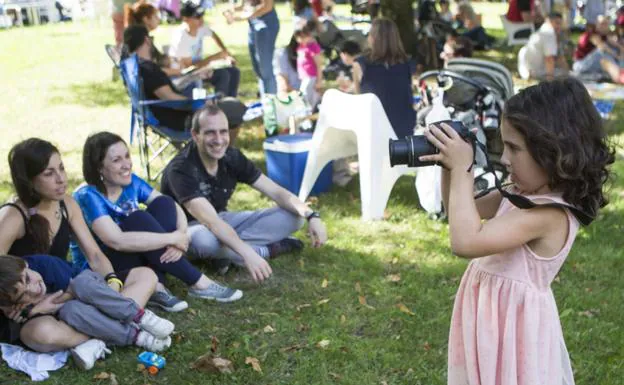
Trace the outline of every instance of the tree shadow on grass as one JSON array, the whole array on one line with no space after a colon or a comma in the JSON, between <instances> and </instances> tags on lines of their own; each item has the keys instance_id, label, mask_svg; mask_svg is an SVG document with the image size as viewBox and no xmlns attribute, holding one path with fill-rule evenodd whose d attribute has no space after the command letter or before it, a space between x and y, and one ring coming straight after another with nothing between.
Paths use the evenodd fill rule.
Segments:
<instances>
[{"instance_id":1,"label":"tree shadow on grass","mask_svg":"<svg viewBox=\"0 0 624 385\"><path fill-rule=\"evenodd\" d=\"M207 349L196 341L206 341L210 333L220 341L220 355L233 361L237 369L237 383L269 383L256 380L253 371L238 366L248 357L259 357L264 371L271 374L271 384L308 384L311 372L318 376L314 383L332 383L329 371L351 379L346 383L366 383L369 378L386 378L393 383L418 383L443 384L446 365L446 342L452 303L449 299L456 290L463 265L450 258L430 264L420 252L413 258L394 262L385 254L369 253L348 246L348 238L360 238L362 227L341 233L321 249L306 248L297 255L284 255L272 261L274 276L260 285L252 283L244 269L234 269L221 279L228 286L242 289L246 293L244 299L212 312L203 302L189 299L197 315L172 314L171 318L184 336L169 354L175 354L177 362L190 362ZM183 382L195 384L201 374L194 371L181 371L173 366ZM186 294L186 289L175 281L174 290L182 299ZM442 250L440 245L423 243L422 247L429 250ZM330 342L324 350L315 346L322 339ZM399 281L391 282L387 277L390 273L401 277ZM199 263L200 269L212 274L206 263ZM415 372L412 367L427 368ZM317 370L321 364L326 370ZM134 369L127 363L128 371Z\"/></svg>"},{"instance_id":2,"label":"tree shadow on grass","mask_svg":"<svg viewBox=\"0 0 624 385\"><path fill-rule=\"evenodd\" d=\"M70 84L64 88L54 88L55 95L49 99L51 104L75 104L87 107L100 107L123 106L129 106L129 99L122 82L103 81L105 82L94 82Z\"/></svg>"}]
</instances>

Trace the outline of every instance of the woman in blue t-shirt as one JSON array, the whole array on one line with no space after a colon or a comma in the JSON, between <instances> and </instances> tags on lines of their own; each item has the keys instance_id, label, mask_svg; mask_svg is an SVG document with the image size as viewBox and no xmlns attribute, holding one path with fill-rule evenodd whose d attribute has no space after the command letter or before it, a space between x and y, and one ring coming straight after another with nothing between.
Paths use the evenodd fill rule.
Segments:
<instances>
[{"instance_id":1,"label":"woman in blue t-shirt","mask_svg":"<svg viewBox=\"0 0 624 385\"><path fill-rule=\"evenodd\" d=\"M83 150L83 175L87 184L76 191L74 195L82 210L87 223L116 269L122 270L139 266L148 266L155 271L159 279L156 291L148 303L170 311L180 311L188 307L187 303L176 298L165 287L165 275L170 274L188 284L190 296L228 302L234 301L242 297L242 292L225 287L205 276L186 259L184 255L188 248L187 219L181 207L171 198L160 193L143 180L132 173L132 162L127 145L119 135L107 132L101 132L90 136L86 141ZM72 248L74 263L82 266L85 262L79 250ZM141 205L146 205L146 210L141 209Z\"/></svg>"}]
</instances>

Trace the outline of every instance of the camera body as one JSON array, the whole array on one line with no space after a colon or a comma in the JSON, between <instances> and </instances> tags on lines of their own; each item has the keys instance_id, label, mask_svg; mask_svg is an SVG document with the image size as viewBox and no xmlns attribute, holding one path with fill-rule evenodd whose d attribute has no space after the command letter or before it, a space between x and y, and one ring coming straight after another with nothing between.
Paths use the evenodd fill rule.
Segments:
<instances>
[{"instance_id":1,"label":"camera body","mask_svg":"<svg viewBox=\"0 0 624 385\"><path fill-rule=\"evenodd\" d=\"M434 145L430 143L424 135L415 135L406 138L394 140L390 139L389 145L390 164L392 168L396 165L406 165L409 167L421 167L435 165L435 162L428 161L424 162L419 160L419 156L436 154L440 151ZM476 139L472 133L466 128L462 122L453 120L447 120L443 121L437 122L434 125L438 126L442 123L446 124L454 129L465 141L469 142Z\"/></svg>"}]
</instances>

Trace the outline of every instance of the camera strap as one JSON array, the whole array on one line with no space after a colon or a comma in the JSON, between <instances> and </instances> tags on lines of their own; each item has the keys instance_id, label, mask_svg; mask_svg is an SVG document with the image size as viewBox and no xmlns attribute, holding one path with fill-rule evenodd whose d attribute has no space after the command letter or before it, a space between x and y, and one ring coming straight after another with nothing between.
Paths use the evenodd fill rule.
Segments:
<instances>
[{"instance_id":1,"label":"camera strap","mask_svg":"<svg viewBox=\"0 0 624 385\"><path fill-rule=\"evenodd\" d=\"M477 145L485 155L486 163L485 171L492 174L494 178L495 186L480 193L475 196L475 200L486 195L493 190L498 190L503 197L508 199L513 205L521 209L529 209L537 207L541 207L564 208L570 210L580 223L586 226L590 224L595 218L576 207L570 205L559 203L549 203L537 204L524 196L517 194L513 194L503 189L502 183L496 174L494 167L492 165L485 145L481 143L474 136L471 140L473 145L473 151Z\"/></svg>"}]
</instances>

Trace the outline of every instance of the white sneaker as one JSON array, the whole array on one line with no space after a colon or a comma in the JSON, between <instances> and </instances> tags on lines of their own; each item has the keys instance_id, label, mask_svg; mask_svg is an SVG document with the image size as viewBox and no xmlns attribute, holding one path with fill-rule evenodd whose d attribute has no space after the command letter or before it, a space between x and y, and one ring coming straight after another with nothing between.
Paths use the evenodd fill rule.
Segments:
<instances>
[{"instance_id":1,"label":"white sneaker","mask_svg":"<svg viewBox=\"0 0 624 385\"><path fill-rule=\"evenodd\" d=\"M175 327L173 323L165 319L158 316L151 311L145 308L143 315L140 320L138 324L139 328L148 332L157 338L163 339L170 335L173 331Z\"/></svg>"},{"instance_id":2,"label":"white sneaker","mask_svg":"<svg viewBox=\"0 0 624 385\"><path fill-rule=\"evenodd\" d=\"M71 349L70 351L77 366L84 370L91 370L97 360L105 358L105 355L111 353L103 341L96 339L90 339L85 342Z\"/></svg>"},{"instance_id":3,"label":"white sneaker","mask_svg":"<svg viewBox=\"0 0 624 385\"><path fill-rule=\"evenodd\" d=\"M157 352L163 351L171 346L171 337L167 336L165 339L160 339L154 336L148 332L141 330L138 335L135 344L140 347L147 349L148 351Z\"/></svg>"}]
</instances>

